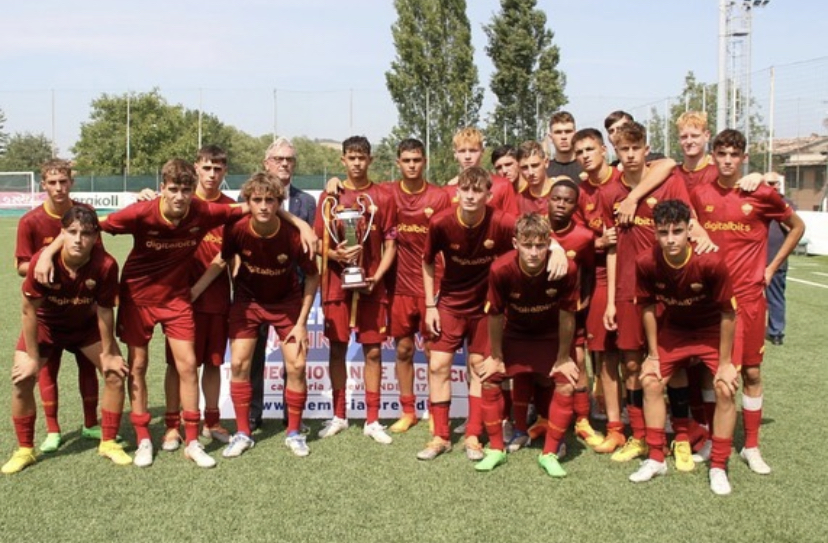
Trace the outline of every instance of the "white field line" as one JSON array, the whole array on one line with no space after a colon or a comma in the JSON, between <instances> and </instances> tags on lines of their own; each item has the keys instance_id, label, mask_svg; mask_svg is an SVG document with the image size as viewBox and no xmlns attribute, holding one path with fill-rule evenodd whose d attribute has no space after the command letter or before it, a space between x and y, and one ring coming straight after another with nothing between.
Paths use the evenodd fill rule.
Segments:
<instances>
[{"instance_id":1,"label":"white field line","mask_svg":"<svg viewBox=\"0 0 828 543\"><path fill-rule=\"evenodd\" d=\"M796 278L788 276L787 280L811 286L828 289L828 285L809 281Z\"/></svg>"}]
</instances>

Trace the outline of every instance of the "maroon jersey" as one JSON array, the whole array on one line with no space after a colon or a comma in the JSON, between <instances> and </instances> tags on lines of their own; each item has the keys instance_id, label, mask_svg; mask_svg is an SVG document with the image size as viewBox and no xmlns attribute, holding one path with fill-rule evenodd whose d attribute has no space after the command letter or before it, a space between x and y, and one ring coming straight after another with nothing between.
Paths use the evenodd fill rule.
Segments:
<instances>
[{"instance_id":1,"label":"maroon jersey","mask_svg":"<svg viewBox=\"0 0 828 543\"><path fill-rule=\"evenodd\" d=\"M118 294L118 265L114 258L101 247L97 246L92 251L89 261L77 270L74 277L68 271L59 252L53 257L54 281L51 285L42 285L34 279L34 267L42 252L39 251L34 255L22 286L23 295L32 300L44 300L37 312L38 328L54 329L64 335L93 326L97 327L97 307L112 308L117 304ZM39 332L39 338L45 335Z\"/></svg>"},{"instance_id":2,"label":"maroon jersey","mask_svg":"<svg viewBox=\"0 0 828 543\"><path fill-rule=\"evenodd\" d=\"M366 279L372 277L376 272L382 257L384 242L388 240L395 240L397 236L396 226L397 222L396 209L393 198L388 190L377 184L372 182L362 189L355 189L347 180L337 199L339 205L349 208L356 205L358 196L363 195L370 197L375 212L367 239L362 244L362 255L360 265L365 272ZM323 302L342 301L346 299L346 292L342 289L341 274L344 267L341 263L329 259L327 263L327 288L321 291ZM327 235L323 218L325 207L325 201L330 197L323 192L320 196L314 223L314 230L320 239ZM387 290L384 280L374 286L370 295L360 295L360 300L382 303L387 302ZM366 210L364 218L366 228L370 219L370 210ZM336 240L330 239L330 248L336 247Z\"/></svg>"},{"instance_id":3,"label":"maroon jersey","mask_svg":"<svg viewBox=\"0 0 828 543\"><path fill-rule=\"evenodd\" d=\"M683 164L675 169L682 176L689 194L698 186L711 183L718 179L718 170L716 166L708 155L696 169L692 170L687 170Z\"/></svg>"},{"instance_id":4,"label":"maroon jersey","mask_svg":"<svg viewBox=\"0 0 828 543\"><path fill-rule=\"evenodd\" d=\"M42 248L50 244L60 234L62 229L61 216L50 213L43 204L23 215L18 223L17 238L15 252L15 265L17 269L20 265L31 261L33 255ZM73 200L71 205L81 205L92 208L85 204Z\"/></svg>"},{"instance_id":5,"label":"maroon jersey","mask_svg":"<svg viewBox=\"0 0 828 543\"><path fill-rule=\"evenodd\" d=\"M414 193L408 192L401 181L383 185L389 192L395 201L397 212L397 250L394 265L388 273L390 289L396 294L424 298L422 275L422 256L424 252L428 232L429 220L433 215L451 207L451 200L445 191L427 182L419 192Z\"/></svg>"},{"instance_id":6,"label":"maroon jersey","mask_svg":"<svg viewBox=\"0 0 828 543\"><path fill-rule=\"evenodd\" d=\"M491 189L492 197L487 205L513 217L517 217L519 212L515 194L515 189L511 182L506 178L498 175L491 175L492 184ZM451 203L455 206L458 204L457 191L457 185L446 185L442 188L451 199Z\"/></svg>"},{"instance_id":7,"label":"maroon jersey","mask_svg":"<svg viewBox=\"0 0 828 543\"><path fill-rule=\"evenodd\" d=\"M590 279L595 268L595 259L594 236L592 231L586 227L570 221L569 225L559 230L552 230L552 238L557 240L565 252L568 259L576 264L577 268L581 295L580 301L584 301L592 291L592 283Z\"/></svg>"},{"instance_id":8,"label":"maroon jersey","mask_svg":"<svg viewBox=\"0 0 828 543\"><path fill-rule=\"evenodd\" d=\"M437 253L442 253L445 261L445 271L440 284L439 307L454 313L481 313L486 298L487 278L491 264L496 257L512 249L512 242L515 232L515 221L513 217L486 206L483 219L477 225L466 225L461 221L459 208L448 209L434 216L430 224L423 260L426 264L434 264Z\"/></svg>"},{"instance_id":9,"label":"maroon jersey","mask_svg":"<svg viewBox=\"0 0 828 543\"><path fill-rule=\"evenodd\" d=\"M661 185L649 193L639 202L632 224L618 228L617 235L616 301L633 301L635 297L635 260L638 255L650 249L655 243L655 230L652 211L656 204L662 201L676 199L689 204L690 200L683 181L674 171ZM615 225L615 210L622 200L628 196L632 189L625 181L623 174L619 182L605 187L601 196L603 219L608 228Z\"/></svg>"},{"instance_id":10,"label":"maroon jersey","mask_svg":"<svg viewBox=\"0 0 828 543\"><path fill-rule=\"evenodd\" d=\"M162 215L161 208L162 199L135 203L111 214L101 221L102 230L111 234L133 234L134 243L123 268L120 294L122 301L130 301L136 305L149 306L161 305L173 298L189 300L189 267L200 242L210 230L242 215L241 207L209 203L193 198L186 216L175 225Z\"/></svg>"},{"instance_id":11,"label":"maroon jersey","mask_svg":"<svg viewBox=\"0 0 828 543\"><path fill-rule=\"evenodd\" d=\"M610 167L607 176L597 184L588 179L579 182L579 196L578 209L573 220L591 229L596 239L603 236L604 226L601 198L601 189L606 186L617 183L620 179L621 174L615 167ZM607 280L606 269L606 250L595 250L595 282L605 285Z\"/></svg>"},{"instance_id":12,"label":"maroon jersey","mask_svg":"<svg viewBox=\"0 0 828 543\"><path fill-rule=\"evenodd\" d=\"M488 291L485 312L491 315L505 315L504 339L521 339L526 340L553 339L558 337L559 317L559 310L574 312L578 309L578 297L576 266L571 260L567 274L559 280L549 280L545 268L535 275L528 274L521 268L517 250L513 250L498 257L492 265L488 280Z\"/></svg>"},{"instance_id":13,"label":"maroon jersey","mask_svg":"<svg viewBox=\"0 0 828 543\"><path fill-rule=\"evenodd\" d=\"M636 303L643 305L663 304L664 310L662 328L697 332L706 328L718 334L720 325L722 312L735 311L735 300L730 275L723 259L716 252L698 255L691 249L684 264L677 267L667 262L660 246L655 246L650 250L640 254L636 260L637 285L636 290Z\"/></svg>"},{"instance_id":14,"label":"maroon jersey","mask_svg":"<svg viewBox=\"0 0 828 543\"><path fill-rule=\"evenodd\" d=\"M547 191L542 194L537 196L533 195L528 184L521 189L516 197L519 216L525 215L531 213L537 213L545 217L549 216L549 210L548 205L551 192L551 185Z\"/></svg>"},{"instance_id":15,"label":"maroon jersey","mask_svg":"<svg viewBox=\"0 0 828 543\"><path fill-rule=\"evenodd\" d=\"M229 310L231 292L230 287L229 265L203 292L193 303L193 310L200 313L219 314L226 314ZM221 250L225 226L221 225L211 230L202 240L197 249L189 269L190 280L189 285L194 285L207 269L215 257ZM214 200L205 200L197 195L195 197L205 201L226 205L236 203L233 199L221 192Z\"/></svg>"},{"instance_id":16,"label":"maroon jersey","mask_svg":"<svg viewBox=\"0 0 828 543\"><path fill-rule=\"evenodd\" d=\"M692 204L698 217L699 223L722 252L732 279L737 299L754 299L764 292L764 273L767 261L767 245L769 222L774 221L785 222L794 212L775 189L763 184L753 192L746 192L736 188L725 188L717 181L696 187L691 196Z\"/></svg>"},{"instance_id":17,"label":"maroon jersey","mask_svg":"<svg viewBox=\"0 0 828 543\"><path fill-rule=\"evenodd\" d=\"M253 230L251 216L246 216L226 228L221 251L223 260L231 262L234 256L239 255L240 263L234 283L235 301L254 301L262 305L276 304L295 298L301 298L303 291L300 269L305 276L318 274L315 258L303 251L300 234L297 228L281 219L278 231L267 237L262 237Z\"/></svg>"}]
</instances>

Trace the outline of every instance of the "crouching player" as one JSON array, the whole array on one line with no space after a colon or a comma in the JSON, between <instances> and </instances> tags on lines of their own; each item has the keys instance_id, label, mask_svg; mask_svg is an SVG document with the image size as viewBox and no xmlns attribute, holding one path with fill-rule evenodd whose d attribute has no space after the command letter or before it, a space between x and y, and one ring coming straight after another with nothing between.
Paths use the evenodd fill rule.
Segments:
<instances>
[{"instance_id":1,"label":"crouching player","mask_svg":"<svg viewBox=\"0 0 828 543\"><path fill-rule=\"evenodd\" d=\"M34 269L41 252L34 255L23 284L22 332L16 348L12 370L12 417L19 447L2 469L5 474L17 473L36 461L33 447L36 413L34 389L38 372L52 352L63 349L82 354L94 363L106 379L102 402L102 439L97 452L120 466L131 464L132 460L116 441L124 400L124 381L129 371L115 341L113 308L117 301L118 287L118 264L101 246L96 246L100 228L95 212L86 206L74 205L62 217L62 248L53 258L54 274L52 285L45 286L34 280Z\"/></svg>"},{"instance_id":2,"label":"crouching player","mask_svg":"<svg viewBox=\"0 0 828 543\"><path fill-rule=\"evenodd\" d=\"M230 391L236 417L237 431L222 454L227 458L237 457L255 444L251 438L249 413L252 390L250 375L251 362L261 323L272 325L279 336L286 372L285 407L287 411L287 435L285 443L296 456L308 456L309 450L300 429L302 414L307 397L305 365L308 346L307 321L319 280L319 272L312 256L303 252L298 229L280 219L277 214L285 197L283 186L276 178L260 172L246 182L241 192L252 213L240 220L225 232L221 255L224 262L232 262L237 255L239 264L235 282L235 293L229 319L229 332L231 355L231 374ZM303 288L300 270L304 277Z\"/></svg>"},{"instance_id":3,"label":"crouching player","mask_svg":"<svg viewBox=\"0 0 828 543\"><path fill-rule=\"evenodd\" d=\"M550 280L545 270L551 238L551 226L544 216L532 213L519 218L513 243L516 250L502 255L492 265L489 277L488 298L486 307L491 354L476 370L482 381L483 413L486 428L500 425L499 410L489 408L492 403L502 409L502 392L499 384L504 372L511 377L528 374L547 382L551 376L556 386L549 410L544 449L537 461L550 476L561 477L567 475L558 462L557 449L574 415L574 393L579 371L572 357L576 310L579 298L578 282L575 264L570 262L566 276L557 280ZM488 471L505 461L506 455L493 439L485 458L475 466L478 471ZM552 353L558 353L553 364Z\"/></svg>"},{"instance_id":4,"label":"crouching player","mask_svg":"<svg viewBox=\"0 0 828 543\"><path fill-rule=\"evenodd\" d=\"M736 417L735 394L738 384L738 375L731 358L735 331L735 300L727 266L717 253L695 254L688 238L691 213L689 206L678 200L667 200L656 205L653 211L657 244L653 249L638 256L636 263L637 303L644 305L642 316L648 352L641 370L641 380L644 392L644 415L649 456L629 478L633 482L644 482L667 472L664 456L666 408L663 395L670 378L694 357L699 358L715 376L716 409L713 421L713 445L710 460L710 487L713 492L720 495L730 494L731 490L726 471L727 460L730 454ZM689 418L673 420L675 433L686 432ZM662 326L656 323L656 303L663 304Z\"/></svg>"}]
</instances>

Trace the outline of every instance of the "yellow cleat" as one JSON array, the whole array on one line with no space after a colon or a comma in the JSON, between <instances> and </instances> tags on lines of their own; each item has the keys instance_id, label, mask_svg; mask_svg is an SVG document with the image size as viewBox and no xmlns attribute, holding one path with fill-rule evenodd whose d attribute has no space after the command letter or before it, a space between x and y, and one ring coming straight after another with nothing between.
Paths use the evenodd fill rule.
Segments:
<instances>
[{"instance_id":1,"label":"yellow cleat","mask_svg":"<svg viewBox=\"0 0 828 543\"><path fill-rule=\"evenodd\" d=\"M122 446L114 440L101 441L101 442L98 448L98 454L103 457L110 459L115 464L120 466L131 465L133 462L132 458L124 451Z\"/></svg>"},{"instance_id":2,"label":"yellow cleat","mask_svg":"<svg viewBox=\"0 0 828 543\"><path fill-rule=\"evenodd\" d=\"M538 416L536 420L528 429L527 434L529 435L530 439L534 441L545 435L547 430L547 426L548 422L546 418Z\"/></svg>"},{"instance_id":3,"label":"yellow cleat","mask_svg":"<svg viewBox=\"0 0 828 543\"><path fill-rule=\"evenodd\" d=\"M417 424L418 420L415 414L403 414L396 422L389 427L389 430L393 433L404 433Z\"/></svg>"},{"instance_id":4,"label":"yellow cleat","mask_svg":"<svg viewBox=\"0 0 828 543\"><path fill-rule=\"evenodd\" d=\"M673 441L672 445L672 449L675 461L675 466L678 471L689 472L694 470L695 464L692 458L692 449L690 443L687 441Z\"/></svg>"},{"instance_id":5,"label":"yellow cleat","mask_svg":"<svg viewBox=\"0 0 828 543\"><path fill-rule=\"evenodd\" d=\"M607 435L600 444L594 447L595 452L603 454L612 453L617 449L625 444L625 438L623 433L616 431L609 431Z\"/></svg>"},{"instance_id":6,"label":"yellow cleat","mask_svg":"<svg viewBox=\"0 0 828 543\"><path fill-rule=\"evenodd\" d=\"M602 444L604 440L604 436L596 431L592 428L588 419L584 418L576 422L575 427L575 434L586 443L589 447L594 448Z\"/></svg>"},{"instance_id":7,"label":"yellow cleat","mask_svg":"<svg viewBox=\"0 0 828 543\"><path fill-rule=\"evenodd\" d=\"M12 474L20 472L27 467L36 463L36 457L33 448L22 447L17 449L8 462L1 467L0 471L5 474Z\"/></svg>"},{"instance_id":8,"label":"yellow cleat","mask_svg":"<svg viewBox=\"0 0 828 543\"><path fill-rule=\"evenodd\" d=\"M623 446L612 454L611 460L617 462L627 462L639 457L646 457L648 454L648 447L646 443L643 439L637 439L631 436Z\"/></svg>"}]
</instances>

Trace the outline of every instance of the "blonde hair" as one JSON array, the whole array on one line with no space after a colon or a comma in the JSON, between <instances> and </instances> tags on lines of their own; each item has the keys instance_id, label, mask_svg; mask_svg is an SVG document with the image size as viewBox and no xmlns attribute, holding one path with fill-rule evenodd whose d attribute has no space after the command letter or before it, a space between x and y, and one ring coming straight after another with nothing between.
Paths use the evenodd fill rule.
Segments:
<instances>
[{"instance_id":1,"label":"blonde hair","mask_svg":"<svg viewBox=\"0 0 828 543\"><path fill-rule=\"evenodd\" d=\"M678 118L676 122L676 127L681 130L687 127L691 127L698 128L702 130L708 130L708 120L706 112L687 111Z\"/></svg>"},{"instance_id":2,"label":"blonde hair","mask_svg":"<svg viewBox=\"0 0 828 543\"><path fill-rule=\"evenodd\" d=\"M459 148L462 144L470 144L482 149L484 146L484 138L481 131L472 127L467 127L458 131L453 138L453 145L455 149Z\"/></svg>"}]
</instances>

